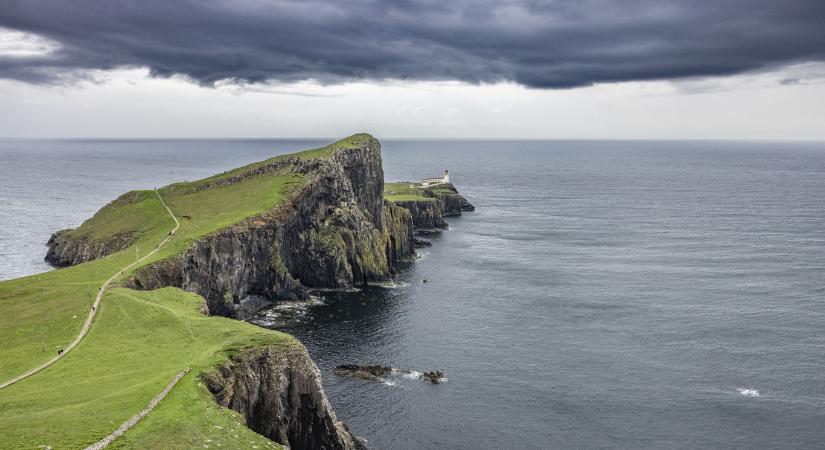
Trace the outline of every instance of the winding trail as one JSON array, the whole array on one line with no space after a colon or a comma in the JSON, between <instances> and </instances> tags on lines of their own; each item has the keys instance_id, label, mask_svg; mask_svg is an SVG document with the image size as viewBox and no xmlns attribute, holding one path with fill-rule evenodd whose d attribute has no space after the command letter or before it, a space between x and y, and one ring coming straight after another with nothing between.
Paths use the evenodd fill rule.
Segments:
<instances>
[{"instance_id":1,"label":"winding trail","mask_svg":"<svg viewBox=\"0 0 825 450\"><path fill-rule=\"evenodd\" d=\"M99 289L98 293L86 319L79 333L71 343L65 347L63 353L56 356L44 363L16 377L6 381L0 384L0 389L5 388L29 377L52 365L66 355L79 344L84 337L88 334L100 303L107 289L111 283L125 272L153 255L165 244L172 238L180 227L180 223L169 207L165 203L157 190L155 190L156 195L161 203L175 222L175 227L153 250L137 260L123 268L106 280Z\"/></svg>"},{"instance_id":2,"label":"winding trail","mask_svg":"<svg viewBox=\"0 0 825 450\"><path fill-rule=\"evenodd\" d=\"M85 450L100 450L106 447L123 434L139 422L153 410L166 396L178 382L184 376L190 371L190 368L186 368L175 376L164 388L158 395L151 400L147 407L140 411L125 422L114 431L101 440L85 448Z\"/></svg>"}]
</instances>

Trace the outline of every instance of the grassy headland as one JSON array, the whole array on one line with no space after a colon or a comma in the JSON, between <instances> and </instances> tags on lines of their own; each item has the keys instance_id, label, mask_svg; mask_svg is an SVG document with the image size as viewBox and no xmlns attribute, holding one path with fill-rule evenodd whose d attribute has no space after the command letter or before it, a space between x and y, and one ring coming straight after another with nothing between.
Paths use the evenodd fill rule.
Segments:
<instances>
[{"instance_id":1,"label":"grassy headland","mask_svg":"<svg viewBox=\"0 0 825 450\"><path fill-rule=\"evenodd\" d=\"M183 368L193 368L153 413L115 443L116 447L155 448L190 448L208 446L233 448L239 442L249 442L262 447L273 444L246 428L237 414L218 407L198 379L198 373L218 363L234 351L262 345L294 345L289 336L228 319L199 315L202 297L173 288L145 292L116 287L107 291L89 334L74 351L47 369L0 391L0 433L7 447L32 447L77 448L96 442L141 409ZM47 360L76 336L101 283L159 244L175 225L153 191L133 191L118 198L70 233L88 240L104 240L127 236L131 245L115 254L71 267L0 283L0 376L0 380L9 379ZM249 174L258 168L286 157L328 158L336 148L354 148L373 138L361 133L321 148L273 158L199 181L173 184L158 191L180 222L180 229L158 252L123 275L120 282L144 265L181 254L199 238L270 210L307 182L303 175L266 171ZM214 183L232 177L232 183Z\"/></svg>"},{"instance_id":2,"label":"grassy headland","mask_svg":"<svg viewBox=\"0 0 825 450\"><path fill-rule=\"evenodd\" d=\"M401 201L435 201L434 198L424 196L424 190L433 188L424 188L420 183L408 182L395 182L391 183L385 183L384 190L384 199L394 202Z\"/></svg>"}]
</instances>

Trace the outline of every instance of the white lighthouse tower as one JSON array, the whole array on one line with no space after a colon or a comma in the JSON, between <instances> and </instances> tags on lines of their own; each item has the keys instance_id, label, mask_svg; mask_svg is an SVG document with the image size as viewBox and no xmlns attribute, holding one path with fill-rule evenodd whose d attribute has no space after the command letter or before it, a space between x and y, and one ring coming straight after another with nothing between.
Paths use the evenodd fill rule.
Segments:
<instances>
[{"instance_id":1,"label":"white lighthouse tower","mask_svg":"<svg viewBox=\"0 0 825 450\"><path fill-rule=\"evenodd\" d=\"M449 174L448 170L445 170L442 178L438 178L434 177L430 178L424 178L421 183L422 187L426 187L445 183L449 183Z\"/></svg>"}]
</instances>

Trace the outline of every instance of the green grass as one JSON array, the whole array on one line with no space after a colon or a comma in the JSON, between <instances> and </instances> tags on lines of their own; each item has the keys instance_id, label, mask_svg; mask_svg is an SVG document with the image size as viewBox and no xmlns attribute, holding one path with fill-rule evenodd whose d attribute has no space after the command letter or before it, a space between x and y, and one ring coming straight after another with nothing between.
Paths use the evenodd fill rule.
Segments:
<instances>
[{"instance_id":1,"label":"green grass","mask_svg":"<svg viewBox=\"0 0 825 450\"><path fill-rule=\"evenodd\" d=\"M384 188L384 198L392 202L405 201L437 201L434 197L425 196L424 193L427 191L438 194L455 194L448 184L440 184L424 187L419 182L394 182L392 183L385 183Z\"/></svg>"},{"instance_id":2,"label":"green grass","mask_svg":"<svg viewBox=\"0 0 825 450\"><path fill-rule=\"evenodd\" d=\"M34 448L42 444L62 449L81 447L102 438L142 408L184 367L193 369L151 415L115 443L117 447L148 448L236 448L239 441L262 447L275 445L244 427L239 415L217 406L196 375L242 348L274 343L293 345L293 338L237 321L202 316L197 312L204 299L172 288L143 292L114 287L105 295L89 334L77 348L55 364L33 376L0 391L0 448ZM72 232L71 236L91 240L106 240L126 235L133 244L120 252L80 265L0 283L0 380L6 380L46 361L77 335L100 285L113 274L157 246L175 226L153 191L132 191L110 203ZM131 270L184 253L197 239L273 209L308 181L299 174L266 172L229 184L212 182L244 173L285 155L198 181L170 185L158 191L180 221L179 231L154 255ZM373 138L361 133L324 147L294 154L302 158L327 158L338 148L358 148Z\"/></svg>"},{"instance_id":3,"label":"green grass","mask_svg":"<svg viewBox=\"0 0 825 450\"><path fill-rule=\"evenodd\" d=\"M454 194L455 192L451 189L449 184L442 184L444 183L426 187L425 189L427 190L435 193Z\"/></svg>"},{"instance_id":4,"label":"green grass","mask_svg":"<svg viewBox=\"0 0 825 450\"><path fill-rule=\"evenodd\" d=\"M346 149L359 148L367 144L374 139L371 135L364 133L359 133L340 140L325 146L289 154L276 156L265 160L253 163L237 168L198 181L177 183L167 187L179 190L193 190L200 186L212 183L253 171L261 167L292 157L298 157L306 159L328 159L336 149Z\"/></svg>"},{"instance_id":5,"label":"green grass","mask_svg":"<svg viewBox=\"0 0 825 450\"><path fill-rule=\"evenodd\" d=\"M385 183L384 190L384 199L395 202L400 201L435 201L435 199L430 197L426 197L423 195L424 189L420 183L404 182L397 182L393 183Z\"/></svg>"},{"instance_id":6,"label":"green grass","mask_svg":"<svg viewBox=\"0 0 825 450\"><path fill-rule=\"evenodd\" d=\"M23 372L51 358L59 348L66 346L79 331L98 288L108 277L155 247L173 227L174 223L153 192L149 191L152 195L138 202L111 203L105 207L106 214L99 213L80 228L89 227L100 223L104 217L120 224L128 223L123 217L136 216L144 219L131 222L141 231L134 245L122 251L85 264L0 283L0 337L5 345L0 348L0 379L5 380ZM291 190L301 186L306 182L303 177L291 175L270 175L249 178L242 182L194 192L185 191L180 194L173 189L161 189L164 199L181 222L180 230L157 253L125 274L124 278L142 266L180 254L201 237L266 211L282 202ZM152 211L155 215L150 221L145 211ZM109 229L123 230L121 225ZM105 235L97 234L105 240Z\"/></svg>"},{"instance_id":7,"label":"green grass","mask_svg":"<svg viewBox=\"0 0 825 450\"><path fill-rule=\"evenodd\" d=\"M173 221L152 191L135 191L108 205L77 229L76 234L93 239L105 239L127 231L136 239L132 246L114 254L85 264L0 283L0 338L4 344L0 349L0 380L9 379L51 358L57 350L64 347L77 335L100 285L120 269L153 249L174 227ZM271 175L248 178L242 182L199 191L178 193L173 189L162 189L162 195L181 223L179 231L161 250L125 275L145 265L182 253L201 237L262 213L282 202L291 190L306 183L303 177L291 175ZM139 200L131 202L119 201L128 196Z\"/></svg>"},{"instance_id":8,"label":"green grass","mask_svg":"<svg viewBox=\"0 0 825 450\"><path fill-rule=\"evenodd\" d=\"M4 447L34 448L39 445L49 445L55 448L81 448L102 438L146 405L178 372L187 367L193 368L162 403L153 422L161 422L164 426L152 427L150 422L140 425L125 435L117 445L134 448L157 448L153 443L169 442L163 448L202 448L207 438L231 448L236 435L243 436L243 442L254 442L258 445L267 445L268 441L242 426L238 415L218 407L198 378L198 374L212 368L231 353L250 347L265 345L295 345L294 339L287 335L229 319L203 316L198 312L202 299L196 295L173 288L142 292L119 288L106 295L93 330L75 350L57 364L25 381L0 391L0 431Z\"/></svg>"},{"instance_id":9,"label":"green grass","mask_svg":"<svg viewBox=\"0 0 825 450\"><path fill-rule=\"evenodd\" d=\"M66 346L78 333L101 284L120 269L135 260L135 247L140 254L144 254L156 246L175 225L155 196L154 206L160 217L155 228L150 229L130 248L85 264L8 281L0 282L0 339L4 343L0 348L0 379L6 380L44 362L54 356L58 349Z\"/></svg>"},{"instance_id":10,"label":"green grass","mask_svg":"<svg viewBox=\"0 0 825 450\"><path fill-rule=\"evenodd\" d=\"M221 407L214 401L198 376L190 375L183 378L165 400L148 416L131 430L115 441L109 448L136 449L164 449L169 450L203 448L218 448L235 449L239 448L282 449L280 445L253 432L246 427L243 417L234 411Z\"/></svg>"},{"instance_id":11,"label":"green grass","mask_svg":"<svg viewBox=\"0 0 825 450\"><path fill-rule=\"evenodd\" d=\"M180 254L190 247L194 242L203 237L249 218L263 213L282 203L291 192L305 185L308 179L300 175L287 174L283 175L268 175L249 178L241 182L198 191L176 190L174 185L160 190L164 200L180 221L180 228L174 237L157 253L147 260L146 264Z\"/></svg>"},{"instance_id":12,"label":"green grass","mask_svg":"<svg viewBox=\"0 0 825 450\"><path fill-rule=\"evenodd\" d=\"M139 191L132 191L107 204L92 217L84 222L81 226L66 233L67 236L92 240L106 240L115 236L122 236L136 238L149 233L154 229L165 224L167 217L163 208L158 201L154 191L150 190L141 190ZM129 214L123 214L124 210L128 210Z\"/></svg>"}]
</instances>

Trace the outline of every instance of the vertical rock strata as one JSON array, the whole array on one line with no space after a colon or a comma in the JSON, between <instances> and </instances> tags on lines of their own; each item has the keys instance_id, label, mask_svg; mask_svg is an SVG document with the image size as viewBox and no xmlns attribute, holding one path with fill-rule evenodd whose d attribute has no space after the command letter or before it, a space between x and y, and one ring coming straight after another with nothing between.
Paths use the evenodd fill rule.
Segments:
<instances>
[{"instance_id":1,"label":"vertical rock strata","mask_svg":"<svg viewBox=\"0 0 825 450\"><path fill-rule=\"evenodd\" d=\"M464 198L451 183L438 185L438 189L423 189L422 194L424 198L416 200L400 200L393 203L411 212L414 228L418 230L435 230L444 229L449 227L442 217L449 216L460 216L463 211L474 211L475 207Z\"/></svg>"},{"instance_id":2,"label":"vertical rock strata","mask_svg":"<svg viewBox=\"0 0 825 450\"><path fill-rule=\"evenodd\" d=\"M362 445L337 418L321 388L321 375L302 345L297 343L291 346L283 347L272 346L244 352L232 358L205 377L207 387L220 405L234 410L243 415L249 428L293 450L316 449L339 450L362 449Z\"/></svg>"},{"instance_id":3,"label":"vertical rock strata","mask_svg":"<svg viewBox=\"0 0 825 450\"><path fill-rule=\"evenodd\" d=\"M389 279L395 263L408 260L414 256L412 215L406 210L383 200L383 172L380 145L376 139L369 139L362 147L336 149L329 158L295 163L293 169L310 178L307 185L282 204L272 210L200 239L182 255L141 269L129 283L132 288L145 289L174 286L200 294L206 299L210 314L234 316L241 301L251 295L271 299L301 299L307 297L306 288L346 288Z\"/></svg>"},{"instance_id":4,"label":"vertical rock strata","mask_svg":"<svg viewBox=\"0 0 825 450\"><path fill-rule=\"evenodd\" d=\"M242 302L247 299L294 300L308 298L308 288L347 288L389 279L396 263L413 260L415 253L414 230L447 228L443 217L475 209L451 184L423 190L423 200L391 202L384 200L384 181L380 143L371 137L358 147L334 149L328 158L288 157L202 185L198 189L240 182L249 177L294 173L302 174L307 182L273 209L201 238L181 254L142 268L126 283L134 289L152 289L173 286L204 296L210 314L235 317L243 313ZM251 429L292 449L362 449L362 445L337 418L322 390L320 374L301 343L242 351L203 378L218 403L242 414ZM55 234L50 241L46 260L56 265L74 265L107 255L131 245L136 236L114 236L102 243L77 238L65 230ZM133 194L128 194L112 203L137 201Z\"/></svg>"}]
</instances>

